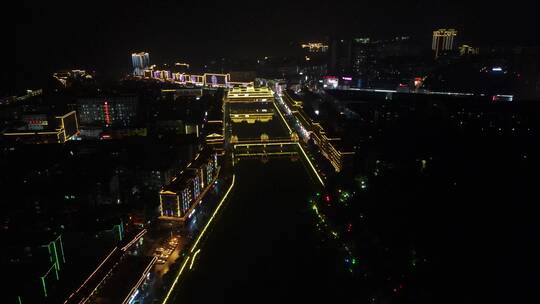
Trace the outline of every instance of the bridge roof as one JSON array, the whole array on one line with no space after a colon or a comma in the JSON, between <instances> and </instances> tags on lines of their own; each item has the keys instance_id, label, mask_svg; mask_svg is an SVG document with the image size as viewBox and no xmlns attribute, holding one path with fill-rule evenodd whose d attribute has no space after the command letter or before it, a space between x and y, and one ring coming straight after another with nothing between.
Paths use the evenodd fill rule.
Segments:
<instances>
[{"instance_id":1,"label":"bridge roof","mask_svg":"<svg viewBox=\"0 0 540 304\"><path fill-rule=\"evenodd\" d=\"M227 99L232 100L256 98L260 98L273 99L273 92L267 87L254 87L248 86L250 87L237 87L230 89L227 93Z\"/></svg>"}]
</instances>

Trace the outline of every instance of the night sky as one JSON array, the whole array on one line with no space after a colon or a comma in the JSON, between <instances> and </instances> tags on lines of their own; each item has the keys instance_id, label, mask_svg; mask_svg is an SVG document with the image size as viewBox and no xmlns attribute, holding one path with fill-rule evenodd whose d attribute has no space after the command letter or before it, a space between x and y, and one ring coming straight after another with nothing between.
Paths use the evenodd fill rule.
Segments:
<instances>
[{"instance_id":1,"label":"night sky","mask_svg":"<svg viewBox=\"0 0 540 304\"><path fill-rule=\"evenodd\" d=\"M53 1L18 1L19 8L15 20L14 62L17 73L7 75L12 84L32 83L42 75L64 68L79 68L94 69L105 73L114 74L130 71L130 52L141 50L149 51L152 64L175 60L196 63L228 56L248 58L285 53L290 46L300 41L325 38L329 35L346 34L361 36L390 37L396 35L409 35L429 42L432 29L440 27L456 27L460 32L460 39L475 44L538 44L539 36L534 31L534 15L536 11L532 5L520 0L510 2L515 6L509 7L489 1L459 1L421 0L399 1L382 0L372 1L227 1L216 2L208 1L72 1L64 3Z\"/></svg>"}]
</instances>

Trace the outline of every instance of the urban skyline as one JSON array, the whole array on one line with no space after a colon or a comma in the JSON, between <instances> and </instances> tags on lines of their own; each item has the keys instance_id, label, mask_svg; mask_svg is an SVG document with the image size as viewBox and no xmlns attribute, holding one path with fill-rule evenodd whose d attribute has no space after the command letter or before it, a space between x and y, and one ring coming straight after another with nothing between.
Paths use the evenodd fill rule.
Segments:
<instances>
[{"instance_id":1,"label":"urban skyline","mask_svg":"<svg viewBox=\"0 0 540 304\"><path fill-rule=\"evenodd\" d=\"M0 135L1 266L4 271L4 302L17 304L96 303L146 304L260 302L408 304L455 303L537 303L534 268L540 225L535 212L539 197L535 181L540 165L540 40L534 22L536 13L531 4L428 0L357 2L170 2L46 3L21 0L12 32L15 40L0 80Z\"/></svg>"},{"instance_id":2,"label":"urban skyline","mask_svg":"<svg viewBox=\"0 0 540 304\"><path fill-rule=\"evenodd\" d=\"M423 40L428 39L433 29L455 27L467 42L486 46L513 45L527 45L539 43L534 31L532 13L524 3L507 8L498 4L434 1L416 1L412 3L381 2L364 4L349 1L338 4L320 4L306 5L275 2L275 6L260 10L258 3L215 3L219 9L208 9L204 5L194 4L181 8L172 3L151 4L118 2L108 4L104 7L96 6L78 7L65 3L44 4L24 1L20 4L25 17L16 20L14 57L18 83L42 70L51 73L56 70L77 67L92 69L108 74L112 71L116 74L126 72L130 62L124 59L123 54L143 49L151 51L156 62L183 60L199 64L224 57L258 57L273 54L286 54L288 49L299 41L318 40L341 35L389 38L398 35L406 35ZM219 20L219 11L230 17L219 26L214 26L212 22L198 22L199 18L206 20ZM187 31L177 31L175 20L198 25ZM78 16L67 25L63 23L63 17L72 14ZM248 19L236 17L235 12L246 11ZM242 39L235 38L232 32L244 32ZM256 24L258 18L273 21ZM209 37L203 36L205 32L217 33ZM290 24L294 31L289 31L285 24ZM162 22L157 22L146 16L152 16ZM35 45L41 46L36 53ZM5 74L6 81L12 79ZM27 60L33 57L40 60ZM270 16L261 16L267 12Z\"/></svg>"}]
</instances>

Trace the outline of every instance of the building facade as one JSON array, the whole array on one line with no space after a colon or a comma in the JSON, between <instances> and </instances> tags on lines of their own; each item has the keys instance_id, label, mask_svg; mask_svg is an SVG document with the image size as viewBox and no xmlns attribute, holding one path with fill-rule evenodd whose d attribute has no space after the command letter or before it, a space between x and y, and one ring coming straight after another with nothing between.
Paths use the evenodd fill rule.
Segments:
<instances>
[{"instance_id":1,"label":"building facade","mask_svg":"<svg viewBox=\"0 0 540 304\"><path fill-rule=\"evenodd\" d=\"M45 114L31 114L23 115L22 118L23 126L18 128L6 131L3 134L5 139L13 141L31 144L63 143L71 139L75 136L80 134L78 121L76 111L72 111L60 116L53 116Z\"/></svg>"},{"instance_id":2,"label":"building facade","mask_svg":"<svg viewBox=\"0 0 540 304\"><path fill-rule=\"evenodd\" d=\"M340 75L350 74L352 69L352 41L349 39L337 39L331 41L329 52L329 59L328 72Z\"/></svg>"},{"instance_id":3,"label":"building facade","mask_svg":"<svg viewBox=\"0 0 540 304\"><path fill-rule=\"evenodd\" d=\"M136 76L143 76L144 74L144 70L147 69L150 65L149 57L149 53L145 52L137 52L139 53L134 53L132 54L133 74Z\"/></svg>"},{"instance_id":4,"label":"building facade","mask_svg":"<svg viewBox=\"0 0 540 304\"><path fill-rule=\"evenodd\" d=\"M319 52L323 53L327 51L328 51L329 46L327 44L320 42L307 42L309 43L301 44L301 46L302 48L307 50L312 53L319 53Z\"/></svg>"},{"instance_id":5,"label":"building facade","mask_svg":"<svg viewBox=\"0 0 540 304\"><path fill-rule=\"evenodd\" d=\"M443 52L451 51L455 49L455 40L457 36L457 30L453 29L439 29L434 31L433 32L432 49L435 54L435 58L438 58Z\"/></svg>"},{"instance_id":6,"label":"building facade","mask_svg":"<svg viewBox=\"0 0 540 304\"><path fill-rule=\"evenodd\" d=\"M205 192L212 186L213 182L217 177L219 165L218 167L217 153L210 149L206 148L196 155L195 159L180 174L173 178L170 184L164 186L160 192L160 211L162 219L169 219L182 221L186 221L191 217L192 213Z\"/></svg>"},{"instance_id":7,"label":"building facade","mask_svg":"<svg viewBox=\"0 0 540 304\"><path fill-rule=\"evenodd\" d=\"M236 87L229 90L228 91L225 98L225 102L232 103L241 103L264 102L269 102L273 101L274 96L272 91L267 87L257 87L249 86L247 87Z\"/></svg>"},{"instance_id":8,"label":"building facade","mask_svg":"<svg viewBox=\"0 0 540 304\"><path fill-rule=\"evenodd\" d=\"M138 98L135 96L117 96L113 97L78 98L77 102L80 119L80 124L85 125L110 126L130 127L134 124L137 116L138 104Z\"/></svg>"},{"instance_id":9,"label":"building facade","mask_svg":"<svg viewBox=\"0 0 540 304\"><path fill-rule=\"evenodd\" d=\"M283 95L283 100L288 110L290 110L296 119L300 137L306 142L313 140L314 144L318 146L322 155L329 161L336 172L340 172L345 168L349 166L354 155L354 151L349 147L347 147L339 137L330 135L324 128L321 122L317 121L304 110L303 101L293 96L292 91L286 90Z\"/></svg>"},{"instance_id":10,"label":"building facade","mask_svg":"<svg viewBox=\"0 0 540 304\"><path fill-rule=\"evenodd\" d=\"M459 47L460 56L474 55L478 55L479 53L479 49L478 47L474 47L467 45L464 44Z\"/></svg>"}]
</instances>

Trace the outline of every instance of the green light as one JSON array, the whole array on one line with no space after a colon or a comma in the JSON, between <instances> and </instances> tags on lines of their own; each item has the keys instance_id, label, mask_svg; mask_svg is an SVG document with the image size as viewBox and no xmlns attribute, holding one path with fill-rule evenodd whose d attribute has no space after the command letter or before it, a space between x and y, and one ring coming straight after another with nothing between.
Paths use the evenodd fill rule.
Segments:
<instances>
[{"instance_id":1,"label":"green light","mask_svg":"<svg viewBox=\"0 0 540 304\"><path fill-rule=\"evenodd\" d=\"M56 267L57 266L53 263L49 269L44 275L40 277L41 279L44 291L44 296L47 297L47 291L45 282L45 278L48 276L52 269L55 269L57 277L58 280L58 273Z\"/></svg>"},{"instance_id":2,"label":"green light","mask_svg":"<svg viewBox=\"0 0 540 304\"><path fill-rule=\"evenodd\" d=\"M122 237L123 240L124 230L123 225L123 221L121 218L120 222L121 220L120 226Z\"/></svg>"},{"instance_id":3,"label":"green light","mask_svg":"<svg viewBox=\"0 0 540 304\"><path fill-rule=\"evenodd\" d=\"M352 260L352 264L355 265L356 264L356 260L354 257Z\"/></svg>"},{"instance_id":4,"label":"green light","mask_svg":"<svg viewBox=\"0 0 540 304\"><path fill-rule=\"evenodd\" d=\"M117 225L118 228L119 240L122 241L122 235L121 226L119 225Z\"/></svg>"},{"instance_id":5,"label":"green light","mask_svg":"<svg viewBox=\"0 0 540 304\"><path fill-rule=\"evenodd\" d=\"M61 238L61 234L58 238L60 241L60 247L62 255L63 261L65 264L65 257L63 249L63 243Z\"/></svg>"},{"instance_id":6,"label":"green light","mask_svg":"<svg viewBox=\"0 0 540 304\"><path fill-rule=\"evenodd\" d=\"M57 272L59 269L60 271L60 267L59 265L57 252L56 245L55 241L52 242L53 245L55 257L55 262ZM58 277L58 274L57 275Z\"/></svg>"},{"instance_id":7,"label":"green light","mask_svg":"<svg viewBox=\"0 0 540 304\"><path fill-rule=\"evenodd\" d=\"M44 293L44 296L46 299L47 295L47 291L45 282L44 277L41 277L41 280Z\"/></svg>"},{"instance_id":8,"label":"green light","mask_svg":"<svg viewBox=\"0 0 540 304\"><path fill-rule=\"evenodd\" d=\"M51 244L50 242L47 246L49 253L51 263L52 261L53 263L53 258L51 250Z\"/></svg>"}]
</instances>

